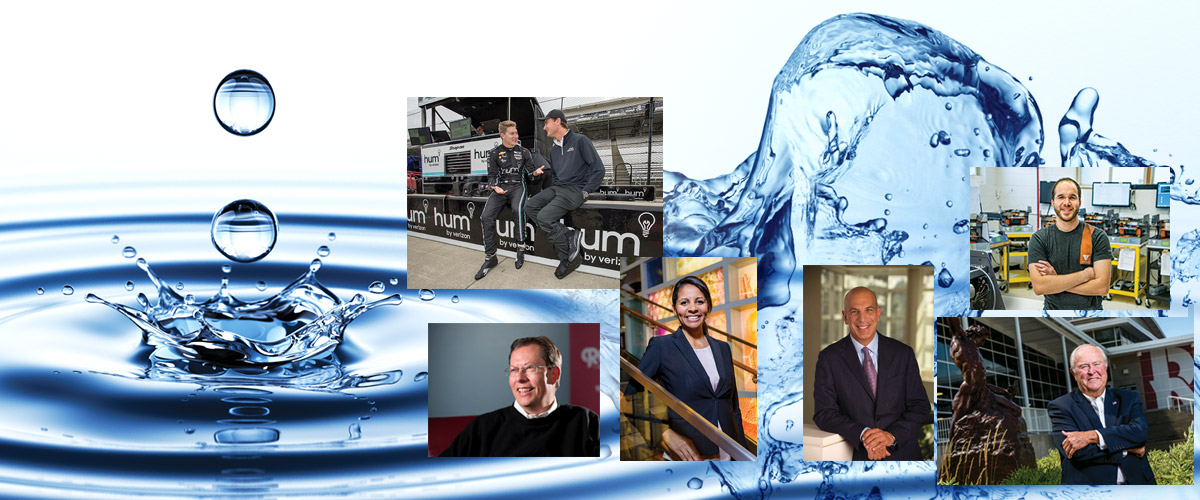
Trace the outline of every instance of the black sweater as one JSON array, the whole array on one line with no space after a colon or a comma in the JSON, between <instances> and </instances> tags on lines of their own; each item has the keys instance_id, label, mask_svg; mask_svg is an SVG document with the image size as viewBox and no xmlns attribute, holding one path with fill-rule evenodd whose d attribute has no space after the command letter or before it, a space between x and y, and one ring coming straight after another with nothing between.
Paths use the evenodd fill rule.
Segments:
<instances>
[{"instance_id":1,"label":"black sweater","mask_svg":"<svg viewBox=\"0 0 1200 500\"><path fill-rule=\"evenodd\" d=\"M605 173L605 168L592 142L586 137L574 132L568 131L562 140L563 146L551 146L550 161L555 178L555 185L563 184L578 187L587 192L593 192L599 189Z\"/></svg>"},{"instance_id":2,"label":"black sweater","mask_svg":"<svg viewBox=\"0 0 1200 500\"><path fill-rule=\"evenodd\" d=\"M478 416L459 434L448 448L438 456L444 457L547 457L562 456L599 457L598 418L594 412L585 408L571 405L561 405L545 418L527 419L511 406Z\"/></svg>"}]
</instances>

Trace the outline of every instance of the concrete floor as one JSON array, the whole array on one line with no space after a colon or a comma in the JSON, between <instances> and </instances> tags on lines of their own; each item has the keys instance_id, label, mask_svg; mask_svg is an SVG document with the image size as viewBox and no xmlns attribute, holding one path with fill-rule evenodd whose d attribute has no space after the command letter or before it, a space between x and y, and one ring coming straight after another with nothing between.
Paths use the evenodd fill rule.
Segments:
<instances>
[{"instance_id":1,"label":"concrete floor","mask_svg":"<svg viewBox=\"0 0 1200 500\"><path fill-rule=\"evenodd\" d=\"M408 279L407 288L452 289L614 289L619 287L619 278L602 276L577 270L560 280L554 277L555 266L533 262L528 258L520 270L514 268L514 258L502 254L498 255L499 264L480 280L475 280L474 276L484 262L482 251L417 237L409 237L407 241Z\"/></svg>"}]
</instances>

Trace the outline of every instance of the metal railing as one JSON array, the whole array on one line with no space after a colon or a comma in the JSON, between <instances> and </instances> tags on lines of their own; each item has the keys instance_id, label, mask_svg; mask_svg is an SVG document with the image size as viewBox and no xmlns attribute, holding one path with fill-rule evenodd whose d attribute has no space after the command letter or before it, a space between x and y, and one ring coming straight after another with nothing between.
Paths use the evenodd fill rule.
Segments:
<instances>
[{"instance_id":1,"label":"metal railing","mask_svg":"<svg viewBox=\"0 0 1200 500\"><path fill-rule=\"evenodd\" d=\"M1169 398L1169 409L1189 413L1194 413L1194 400L1191 398L1186 398L1172 394Z\"/></svg>"},{"instance_id":2,"label":"metal railing","mask_svg":"<svg viewBox=\"0 0 1200 500\"><path fill-rule=\"evenodd\" d=\"M678 399L656 382L646 376L623 355L621 360L621 370L674 411L703 435L736 460L743 461L752 461L756 459L755 455L735 441L702 416Z\"/></svg>"}]
</instances>

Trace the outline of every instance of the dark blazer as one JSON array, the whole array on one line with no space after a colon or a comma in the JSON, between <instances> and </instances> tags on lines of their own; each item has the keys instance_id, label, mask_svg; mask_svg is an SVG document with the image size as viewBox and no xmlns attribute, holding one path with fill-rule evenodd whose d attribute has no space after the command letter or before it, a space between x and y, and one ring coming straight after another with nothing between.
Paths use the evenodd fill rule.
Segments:
<instances>
[{"instance_id":1,"label":"dark blazer","mask_svg":"<svg viewBox=\"0 0 1200 500\"><path fill-rule=\"evenodd\" d=\"M907 344L876 333L879 339L876 395L872 397L865 373L857 356L857 343L849 335L823 349L818 356L813 387L814 423L822 430L839 434L853 447L853 460L868 460L868 452L859 437L864 428L880 428L892 434L896 440L886 460L914 461L923 459L918 443L918 433L923 426L934 421L929 399L922 382L913 350Z\"/></svg>"},{"instance_id":2,"label":"dark blazer","mask_svg":"<svg viewBox=\"0 0 1200 500\"><path fill-rule=\"evenodd\" d=\"M1062 484L1099 485L1116 484L1118 465L1122 471L1128 484L1157 484L1147 458L1128 454L1122 458L1124 450L1144 445L1148 439L1148 425L1137 392L1110 388L1106 389L1103 406L1106 426L1101 429L1098 415L1085 397L1078 389L1050 402L1048 412L1052 422L1054 440L1061 457L1062 471ZM1073 431L1098 430L1107 445L1107 450L1101 450L1097 444L1091 444L1077 451L1071 459L1067 459L1062 444L1064 437L1060 431Z\"/></svg>"},{"instance_id":3,"label":"dark blazer","mask_svg":"<svg viewBox=\"0 0 1200 500\"><path fill-rule=\"evenodd\" d=\"M638 367L646 376L659 382L664 388L714 425L718 425L730 437L745 448L746 444L732 362L731 348L728 343L707 337L714 356L719 376L717 391L713 391L707 374L682 330L677 330L669 335L651 338ZM703 455L714 455L719 453L719 448L673 410L668 411L670 428L691 440L699 453ZM625 391L630 394L642 388L635 382L631 382Z\"/></svg>"}]
</instances>

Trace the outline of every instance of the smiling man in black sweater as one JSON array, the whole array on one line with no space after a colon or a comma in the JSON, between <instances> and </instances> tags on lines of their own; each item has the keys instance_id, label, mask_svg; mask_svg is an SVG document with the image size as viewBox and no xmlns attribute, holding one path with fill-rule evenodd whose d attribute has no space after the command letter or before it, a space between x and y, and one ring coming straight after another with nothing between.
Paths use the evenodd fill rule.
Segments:
<instances>
[{"instance_id":1,"label":"smiling man in black sweater","mask_svg":"<svg viewBox=\"0 0 1200 500\"><path fill-rule=\"evenodd\" d=\"M543 336L516 339L510 346L509 367L505 370L515 400L515 404L476 417L439 456L444 457L543 457L562 456L599 457L598 418L594 412L582 407L557 404L555 394L561 375L562 356L560 352L551 340Z\"/></svg>"},{"instance_id":2,"label":"smiling man in black sweater","mask_svg":"<svg viewBox=\"0 0 1200 500\"><path fill-rule=\"evenodd\" d=\"M548 240L556 249L560 262L554 275L560 280L576 269L582 262L581 241L582 232L568 228L559 221L562 217L583 205L590 193L598 190L605 174L604 165L590 139L567 129L565 115L559 110L553 110L543 118L544 129L554 141L550 154L550 166L554 175L554 184L526 201L526 212L547 236Z\"/></svg>"}]
</instances>

